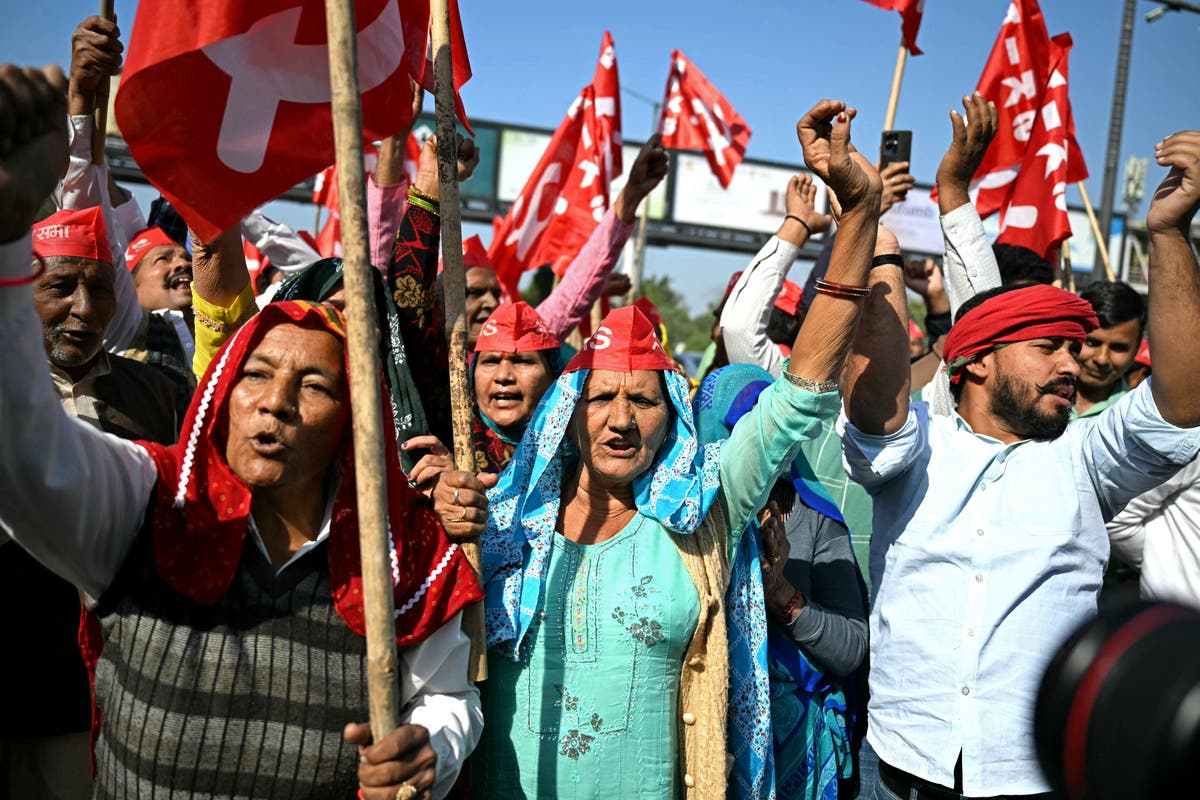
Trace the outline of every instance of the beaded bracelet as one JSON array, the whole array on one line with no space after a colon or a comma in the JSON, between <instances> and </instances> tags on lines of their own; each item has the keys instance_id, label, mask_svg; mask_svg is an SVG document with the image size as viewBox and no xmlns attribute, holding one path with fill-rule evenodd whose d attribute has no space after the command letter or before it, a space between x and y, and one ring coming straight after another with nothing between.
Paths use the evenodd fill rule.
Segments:
<instances>
[{"instance_id":1,"label":"beaded bracelet","mask_svg":"<svg viewBox=\"0 0 1200 800\"><path fill-rule=\"evenodd\" d=\"M786 624L791 622L791 616L801 599L803 599L802 591L796 590L789 601L783 612L779 614L777 618L782 622Z\"/></svg>"},{"instance_id":2,"label":"beaded bracelet","mask_svg":"<svg viewBox=\"0 0 1200 800\"><path fill-rule=\"evenodd\" d=\"M892 253L876 255L872 260L871 267L873 269L880 266L889 265L897 266L903 268L904 266L904 259L900 254Z\"/></svg>"},{"instance_id":3,"label":"beaded bracelet","mask_svg":"<svg viewBox=\"0 0 1200 800\"><path fill-rule=\"evenodd\" d=\"M804 220L795 215L789 214L785 216L785 220L789 219L794 220L803 226L807 232L807 233L810 238L813 234L812 230Z\"/></svg>"},{"instance_id":4,"label":"beaded bracelet","mask_svg":"<svg viewBox=\"0 0 1200 800\"><path fill-rule=\"evenodd\" d=\"M783 373L784 377L794 386L800 389L814 393L820 394L836 390L838 386L837 378L819 382L797 376L785 370Z\"/></svg>"},{"instance_id":5,"label":"beaded bracelet","mask_svg":"<svg viewBox=\"0 0 1200 800\"><path fill-rule=\"evenodd\" d=\"M13 287L25 285L31 283L39 278L44 272L46 267L45 262L40 256L34 256L37 260L38 264L37 268L29 275L16 278L4 278L0 279L0 287Z\"/></svg>"}]
</instances>

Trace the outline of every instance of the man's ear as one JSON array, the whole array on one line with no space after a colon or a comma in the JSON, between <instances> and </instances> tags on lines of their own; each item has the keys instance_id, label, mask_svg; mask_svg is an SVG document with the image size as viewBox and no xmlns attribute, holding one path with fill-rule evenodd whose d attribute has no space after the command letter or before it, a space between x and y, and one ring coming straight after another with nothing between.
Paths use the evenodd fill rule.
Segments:
<instances>
[{"instance_id":1,"label":"man's ear","mask_svg":"<svg viewBox=\"0 0 1200 800\"><path fill-rule=\"evenodd\" d=\"M982 382L986 380L990 375L994 367L995 351L990 351L978 359L971 362L964 366L964 370L971 376Z\"/></svg>"}]
</instances>

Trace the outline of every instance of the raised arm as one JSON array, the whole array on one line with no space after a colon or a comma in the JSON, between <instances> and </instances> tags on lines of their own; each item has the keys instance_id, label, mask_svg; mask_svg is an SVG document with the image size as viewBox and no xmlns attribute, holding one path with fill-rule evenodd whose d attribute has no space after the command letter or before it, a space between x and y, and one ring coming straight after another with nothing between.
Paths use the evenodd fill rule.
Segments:
<instances>
[{"instance_id":1,"label":"raised arm","mask_svg":"<svg viewBox=\"0 0 1200 800\"><path fill-rule=\"evenodd\" d=\"M235 225L220 234L212 242L202 243L192 234L191 239L193 254L193 280L192 289L196 339L192 366L198 380L202 378L216 352L257 309L254 300L253 289L246 266L239 225Z\"/></svg>"},{"instance_id":2,"label":"raised arm","mask_svg":"<svg viewBox=\"0 0 1200 800\"><path fill-rule=\"evenodd\" d=\"M1179 427L1200 426L1200 356L1189 333L1200 330L1200 274L1189 237L1191 224L1200 206L1200 131L1184 131L1167 137L1156 145L1156 162L1171 170L1156 191L1148 213L1150 291L1148 303L1148 336L1154 344L1154 371L1151 384L1154 400L1163 419Z\"/></svg>"},{"instance_id":3,"label":"raised arm","mask_svg":"<svg viewBox=\"0 0 1200 800\"><path fill-rule=\"evenodd\" d=\"M619 258L622 248L633 231L639 206L668 173L668 159L659 134L654 134L644 145L630 169L629 178L610 209L566 270L561 282L535 310L549 329L562 342L589 312L601 295L607 279Z\"/></svg>"},{"instance_id":4,"label":"raised arm","mask_svg":"<svg viewBox=\"0 0 1200 800\"><path fill-rule=\"evenodd\" d=\"M722 336L730 363L750 363L759 365L776 377L782 372L783 359L778 347L769 337L767 332L774 302L790 269L810 235L829 230L833 217L817 212L814 205L816 190L811 175L792 176L788 183L785 198L786 215L777 232L764 246L744 272L730 294L721 316Z\"/></svg>"},{"instance_id":5,"label":"raised arm","mask_svg":"<svg viewBox=\"0 0 1200 800\"><path fill-rule=\"evenodd\" d=\"M407 197L410 181L405 168L405 158L411 127L402 130L382 141L375 169L367 178L367 203L368 225L371 264L382 271L386 269L401 221L408 204ZM409 78L411 90L413 94L412 119L414 123L420 114L423 106L424 92L416 82Z\"/></svg>"},{"instance_id":6,"label":"raised arm","mask_svg":"<svg viewBox=\"0 0 1200 800\"><path fill-rule=\"evenodd\" d=\"M0 530L56 573L92 595L99 595L112 581L136 535L156 478L153 465L145 450L66 416L52 386L39 321L33 310L30 227L39 204L49 194L66 161L64 78L56 66L42 72L6 65L0 68L0 282L0 391L0 488Z\"/></svg>"}]
</instances>

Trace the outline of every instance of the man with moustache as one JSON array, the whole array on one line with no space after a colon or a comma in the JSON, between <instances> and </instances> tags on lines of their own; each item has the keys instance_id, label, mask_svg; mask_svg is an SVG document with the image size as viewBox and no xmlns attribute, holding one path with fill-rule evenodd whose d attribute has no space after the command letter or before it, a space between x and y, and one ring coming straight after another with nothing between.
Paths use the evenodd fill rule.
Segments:
<instances>
[{"instance_id":1,"label":"man with moustache","mask_svg":"<svg viewBox=\"0 0 1200 800\"><path fill-rule=\"evenodd\" d=\"M0 736L0 795L9 797L90 798L89 738L91 706L87 676L76 640L80 614L79 592L5 537L0 547L0 621L15 657L0 660L0 684L5 690ZM175 440L174 390L169 381L150 367L103 351L102 339L115 310L114 274L100 208L81 211L61 211L34 226L33 243L43 271L33 284L34 303L43 327L43 338L54 388L67 413L90 425L128 439L143 439L169 444Z\"/></svg>"},{"instance_id":2,"label":"man with moustache","mask_svg":"<svg viewBox=\"0 0 1200 800\"><path fill-rule=\"evenodd\" d=\"M1167 136L1155 149L1159 165L1171 168L1148 211L1150 282L1149 333L1156 346L1154 376L1097 416L1069 422L1081 369L1076 356L1100 325L1090 302L1044 284L989 290L962 304L942 352L958 407L952 416L933 415L924 403L910 403L904 288L900 268L884 265L873 270L875 309L867 308L843 382L843 446L848 472L875 497L870 571L876 593L870 619L871 665L868 739L881 760L875 798L1038 796L1050 790L1037 764L1031 721L1039 682L1051 655L1074 628L1094 612L1110 548L1104 524L1133 497L1173 476L1200 448L1200 356L1183 332L1200 326L1200 275L1187 232L1200 204L1200 131Z\"/></svg>"}]
</instances>

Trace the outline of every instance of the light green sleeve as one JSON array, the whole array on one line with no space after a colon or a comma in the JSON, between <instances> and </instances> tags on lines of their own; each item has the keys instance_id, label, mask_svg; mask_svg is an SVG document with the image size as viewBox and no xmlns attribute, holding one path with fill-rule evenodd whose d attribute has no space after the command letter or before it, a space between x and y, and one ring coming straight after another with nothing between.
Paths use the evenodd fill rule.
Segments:
<instances>
[{"instance_id":1,"label":"light green sleeve","mask_svg":"<svg viewBox=\"0 0 1200 800\"><path fill-rule=\"evenodd\" d=\"M836 416L842 405L837 390L818 394L795 387L783 376L761 394L755 406L740 419L722 448L720 467L721 490L729 522L730 552L734 551L742 534L764 503L774 482L795 458L803 441L818 436L823 430L823 421Z\"/></svg>"}]
</instances>

